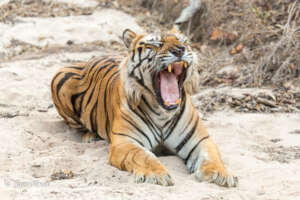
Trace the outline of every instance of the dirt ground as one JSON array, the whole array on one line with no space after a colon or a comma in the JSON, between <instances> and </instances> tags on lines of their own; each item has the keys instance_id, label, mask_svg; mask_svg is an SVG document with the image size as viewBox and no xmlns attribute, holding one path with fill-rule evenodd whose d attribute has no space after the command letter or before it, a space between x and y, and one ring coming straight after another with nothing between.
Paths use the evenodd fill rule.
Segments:
<instances>
[{"instance_id":1,"label":"dirt ground","mask_svg":"<svg viewBox=\"0 0 300 200\"><path fill-rule=\"evenodd\" d=\"M240 178L238 188L224 188L208 183L199 183L186 169L183 162L175 156L163 156L159 158L169 171L175 181L175 186L165 187L148 184L135 184L133 175L119 170L108 164L109 145L104 140L91 144L80 143L81 134L70 128L60 118L52 104L49 87L51 78L59 67L77 61L87 60L95 56L105 55L114 52L124 52L119 36L125 28L130 28L138 32L142 32L150 27L160 27L159 23L152 22L142 23L145 17L151 17L151 13L144 13L144 18L120 8L117 1L83 0L67 0L43 1L39 0L11 1L1 0L0 5L0 17L0 117L0 200L21 199L107 199L163 199L242 200L271 200L300 199L300 117L297 97L298 91L292 94L275 92L274 86L263 86L259 88L247 88L226 83L228 72L235 73L234 69L225 65L216 75L220 82L206 85L204 80L202 89L193 97L195 103L211 136L218 145L224 160L229 169ZM209 59L206 63L213 65L212 55L205 54L213 48L206 44L199 47L200 58Z\"/></svg>"}]
</instances>

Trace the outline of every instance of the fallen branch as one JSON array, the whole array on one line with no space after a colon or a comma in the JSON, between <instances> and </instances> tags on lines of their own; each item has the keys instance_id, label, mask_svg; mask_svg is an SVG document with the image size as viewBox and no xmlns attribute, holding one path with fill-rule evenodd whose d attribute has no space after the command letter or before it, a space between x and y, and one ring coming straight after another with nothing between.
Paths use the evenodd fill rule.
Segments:
<instances>
[{"instance_id":1,"label":"fallen branch","mask_svg":"<svg viewBox=\"0 0 300 200\"><path fill-rule=\"evenodd\" d=\"M258 103L259 103L272 107L277 107L276 104L266 99L265 99L258 97L256 98L258 99L256 99Z\"/></svg>"}]
</instances>

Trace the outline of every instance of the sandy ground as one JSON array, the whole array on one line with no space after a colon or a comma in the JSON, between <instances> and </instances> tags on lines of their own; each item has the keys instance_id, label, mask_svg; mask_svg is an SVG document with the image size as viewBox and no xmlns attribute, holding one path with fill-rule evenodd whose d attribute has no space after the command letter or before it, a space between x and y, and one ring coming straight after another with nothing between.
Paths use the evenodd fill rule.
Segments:
<instances>
[{"instance_id":1,"label":"sandy ground","mask_svg":"<svg viewBox=\"0 0 300 200\"><path fill-rule=\"evenodd\" d=\"M216 112L205 117L205 124L211 136L216 142L229 169L239 177L240 182L237 188L222 188L213 184L197 182L193 176L189 174L181 160L175 156L159 157L169 170L175 181L175 186L169 187L164 187L148 184L135 184L132 175L126 172L122 172L108 164L108 157L109 145L102 140L92 144L84 144L80 142L81 135L75 130L71 129L61 120L52 104L49 87L51 78L58 68L74 60L86 60L94 56L102 55L104 50L99 49L94 51L80 52L59 51L41 55L21 57L0 63L0 199L39 199L136 199L200 199L205 200L216 199L221 200L293 199L300 199L300 144L300 114L258 114L236 113L229 111ZM143 31L131 16L119 11L111 10L100 10L91 15L87 16L48 18L20 18L14 26L0 23L0 54L4 55L9 54L12 39L42 47L46 46L65 45L68 40L72 40L76 44L97 41L118 41L122 30L128 27L138 31ZM71 170L74 174L73 178L62 180L51 180L50 175L61 170ZM87 6L84 1L78 1L79 5ZM86 1L93 6L93 1Z\"/></svg>"}]
</instances>

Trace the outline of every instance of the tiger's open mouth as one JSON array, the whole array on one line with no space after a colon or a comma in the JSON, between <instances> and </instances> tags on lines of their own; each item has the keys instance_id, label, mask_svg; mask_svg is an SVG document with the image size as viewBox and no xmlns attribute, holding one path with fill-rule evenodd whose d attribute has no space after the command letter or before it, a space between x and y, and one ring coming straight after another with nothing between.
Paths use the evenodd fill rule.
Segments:
<instances>
[{"instance_id":1,"label":"tiger's open mouth","mask_svg":"<svg viewBox=\"0 0 300 200\"><path fill-rule=\"evenodd\" d=\"M182 97L182 86L184 81L186 77L186 73L188 66L187 62L183 61L177 61L179 62L174 62L164 67L160 72L156 73L156 74L154 78L154 86L158 101L162 107L168 110L175 109L181 103Z\"/></svg>"}]
</instances>

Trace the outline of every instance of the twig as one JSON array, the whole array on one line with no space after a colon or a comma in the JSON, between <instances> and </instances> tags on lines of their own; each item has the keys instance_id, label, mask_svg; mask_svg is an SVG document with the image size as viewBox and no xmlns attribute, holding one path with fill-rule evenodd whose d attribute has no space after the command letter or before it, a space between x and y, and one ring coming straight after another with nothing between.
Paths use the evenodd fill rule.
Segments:
<instances>
[{"instance_id":1,"label":"twig","mask_svg":"<svg viewBox=\"0 0 300 200\"><path fill-rule=\"evenodd\" d=\"M200 9L201 5L201 0L190 0L189 6L183 9L180 15L175 21L175 25L179 25L190 20L196 12Z\"/></svg>"}]
</instances>

